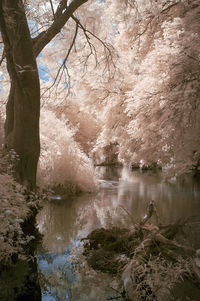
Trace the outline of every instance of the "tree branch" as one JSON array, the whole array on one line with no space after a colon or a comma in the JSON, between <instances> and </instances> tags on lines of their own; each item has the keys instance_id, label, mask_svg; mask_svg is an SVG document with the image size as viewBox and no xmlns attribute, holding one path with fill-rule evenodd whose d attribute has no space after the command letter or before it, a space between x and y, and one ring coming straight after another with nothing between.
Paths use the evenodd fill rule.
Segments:
<instances>
[{"instance_id":1,"label":"tree branch","mask_svg":"<svg viewBox=\"0 0 200 301\"><path fill-rule=\"evenodd\" d=\"M4 49L2 55L2 56L0 60L0 67L3 61L6 57L6 54Z\"/></svg>"},{"instance_id":2,"label":"tree branch","mask_svg":"<svg viewBox=\"0 0 200 301\"><path fill-rule=\"evenodd\" d=\"M52 0L49 0L50 2L51 7L53 15L54 21L55 19L55 14L53 6Z\"/></svg>"},{"instance_id":3,"label":"tree branch","mask_svg":"<svg viewBox=\"0 0 200 301\"><path fill-rule=\"evenodd\" d=\"M56 12L54 21L50 27L45 31L41 32L37 37L33 39L33 45L35 57L37 57L39 54L52 39L57 35L73 14L79 7L88 1L89 0L74 0L68 5L70 6L66 6L67 2L66 0L62 0L60 3Z\"/></svg>"},{"instance_id":4,"label":"tree branch","mask_svg":"<svg viewBox=\"0 0 200 301\"><path fill-rule=\"evenodd\" d=\"M83 32L85 36L86 40L86 43L89 45L90 51L85 60L85 66L87 63L87 61L91 55L94 55L96 63L96 65L98 64L96 48L95 47L91 42L90 40L90 36L94 37L97 40L103 45L106 58L107 62L108 69L110 70L110 62L112 59L112 55L111 51L109 47L106 43L93 33L85 28L81 23L78 18L77 18L73 15L70 17L75 21L76 25L74 36L67 53L60 67L59 68L55 78L51 86L50 86L42 93L42 97L52 88L56 85L57 88L59 84L64 73L65 71L66 73L67 78L68 82L69 85L70 81L70 77L66 63L68 59L74 45L75 45L75 42L78 32L79 27ZM114 66L114 61L113 64Z\"/></svg>"},{"instance_id":5,"label":"tree branch","mask_svg":"<svg viewBox=\"0 0 200 301\"><path fill-rule=\"evenodd\" d=\"M42 95L42 96L55 85L56 81L58 80L57 85L58 85L62 77L64 70L66 70L68 79L70 79L70 77L68 71L68 70L65 64L66 64L67 60L68 59L74 44L75 44L75 42L78 32L78 24L76 24L76 27L73 39L66 55L63 61L63 62L59 68L58 72L57 72L56 76L52 85L46 89ZM62 70L62 72L60 71ZM60 78L59 76L60 74ZM59 78L59 80L57 79ZM61 72L61 75L60 73Z\"/></svg>"},{"instance_id":6,"label":"tree branch","mask_svg":"<svg viewBox=\"0 0 200 301\"><path fill-rule=\"evenodd\" d=\"M56 17L60 16L61 15L63 10L67 7L67 4L68 0L61 0L56 11L55 16Z\"/></svg>"},{"instance_id":7,"label":"tree branch","mask_svg":"<svg viewBox=\"0 0 200 301\"><path fill-rule=\"evenodd\" d=\"M80 20L73 15L70 17L78 24L79 28L81 28L85 36L85 37L90 49L90 52L86 59L85 65L90 55L92 55L93 54L95 58L96 64L97 66L98 60L97 62L97 57L96 50L94 46L90 41L90 35L100 42L103 46L104 48L105 58L106 56L107 67L110 73L110 60L112 61L113 65L115 65L113 61L112 60L112 54L110 49L108 45L109 44L107 44L92 32L91 31L86 29L80 22Z\"/></svg>"}]
</instances>

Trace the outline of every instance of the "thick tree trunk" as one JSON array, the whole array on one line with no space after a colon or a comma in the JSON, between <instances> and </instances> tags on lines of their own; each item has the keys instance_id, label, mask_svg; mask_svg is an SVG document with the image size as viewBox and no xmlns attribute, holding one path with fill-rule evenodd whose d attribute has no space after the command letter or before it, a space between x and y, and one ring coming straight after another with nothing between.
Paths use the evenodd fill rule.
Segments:
<instances>
[{"instance_id":1,"label":"thick tree trunk","mask_svg":"<svg viewBox=\"0 0 200 301\"><path fill-rule=\"evenodd\" d=\"M0 0L0 27L5 47L7 66L11 81L11 87L6 112L5 135L5 147L9 150L14 149L19 157L15 170L15 174L17 181L33 189L36 183L36 179L37 165L40 151L39 130L40 94L39 77L36 62L36 58L43 49L59 32L76 10L76 9L89 0L72 0L67 7L67 0L60 0L60 2L54 16L54 21L50 27L45 31L39 34L35 39L31 39L22 0Z\"/></svg>"},{"instance_id":2,"label":"thick tree trunk","mask_svg":"<svg viewBox=\"0 0 200 301\"><path fill-rule=\"evenodd\" d=\"M5 146L7 150L14 149L19 157L16 166L15 174L17 181L33 189L36 183L36 177L37 165L40 151L39 128L40 96L40 90L39 77L31 39L29 30L22 1L20 0L0 0L0 23L3 40L5 48L7 63L7 67L11 80L11 87L7 105L5 129Z\"/></svg>"}]
</instances>

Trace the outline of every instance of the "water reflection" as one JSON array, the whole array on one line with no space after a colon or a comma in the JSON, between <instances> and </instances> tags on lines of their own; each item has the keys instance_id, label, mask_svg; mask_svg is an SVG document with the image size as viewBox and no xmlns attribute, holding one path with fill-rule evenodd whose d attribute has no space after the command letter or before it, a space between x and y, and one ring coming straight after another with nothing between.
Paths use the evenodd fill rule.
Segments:
<instances>
[{"instance_id":1,"label":"water reflection","mask_svg":"<svg viewBox=\"0 0 200 301\"><path fill-rule=\"evenodd\" d=\"M23 260L19 259L17 262L7 266L1 266L0 271L0 301L22 301L26 300L33 301L41 301L41 289L39 284L38 277L37 263L35 258L27 260Z\"/></svg>"},{"instance_id":2,"label":"water reflection","mask_svg":"<svg viewBox=\"0 0 200 301\"><path fill-rule=\"evenodd\" d=\"M196 248L200 248L199 232L200 214L200 183L189 177L182 179L175 184L165 183L161 173L148 172L142 173L138 171L131 172L128 168L114 168L98 167L97 172L99 176L100 190L96 195L85 195L74 199L60 200L59 198L47 204L40 213L38 217L38 223L40 231L44 235L43 248L38 255L39 267L44 277L44 281L46 288L43 289L43 300L71 300L75 301L92 300L99 301L105 300L114 293L108 285L110 281L107 276L99 274L91 280L96 281L94 284L88 286L88 282L91 278L91 273L95 274L95 272L88 272L87 268L81 255L81 246L80 239L87 236L94 229L100 227L107 227L114 225L124 227L131 226L133 221L137 221L145 214L148 202L154 199L160 219L164 223L168 223L181 218L191 218L191 227L188 228L188 239ZM82 260L81 265L81 273L74 275L71 263L75 257L74 252L79 252L79 259Z\"/></svg>"},{"instance_id":3,"label":"water reflection","mask_svg":"<svg viewBox=\"0 0 200 301\"><path fill-rule=\"evenodd\" d=\"M43 286L42 299L43 301L64 300L71 300L70 291L70 287L75 280L75 276L72 273L71 263L68 260L70 252L70 248L66 247L62 254L54 253L49 253L44 251L38 255L39 268L42 273L42 280Z\"/></svg>"},{"instance_id":4,"label":"water reflection","mask_svg":"<svg viewBox=\"0 0 200 301\"><path fill-rule=\"evenodd\" d=\"M160 217L162 222L171 222L181 218L193 217L199 215L200 203L200 184L190 177L181 179L175 184L166 183L163 178L161 173L156 173L151 171L142 173L137 171L131 172L128 168L124 168L120 179L119 180L118 199L119 203L123 204L135 217L140 217L146 209L147 204L150 200L154 200Z\"/></svg>"}]
</instances>

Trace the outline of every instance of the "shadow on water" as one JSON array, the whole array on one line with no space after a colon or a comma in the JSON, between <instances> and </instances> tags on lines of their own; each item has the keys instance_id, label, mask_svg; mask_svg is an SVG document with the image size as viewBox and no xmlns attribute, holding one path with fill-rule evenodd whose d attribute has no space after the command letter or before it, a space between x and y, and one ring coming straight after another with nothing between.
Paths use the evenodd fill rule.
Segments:
<instances>
[{"instance_id":1,"label":"shadow on water","mask_svg":"<svg viewBox=\"0 0 200 301\"><path fill-rule=\"evenodd\" d=\"M13 254L12 258L12 262L8 265L1 263L0 266L0 301L41 301L41 290L39 282L38 274L38 270L37 259L35 256L37 246L41 240L41 236L36 227L36 212L34 212L22 223L22 230L25 235L32 235L36 238L33 239L28 243L24 245L24 252L23 257L19 258L18 254Z\"/></svg>"},{"instance_id":2,"label":"shadow on water","mask_svg":"<svg viewBox=\"0 0 200 301\"><path fill-rule=\"evenodd\" d=\"M81 238L85 237L93 230L97 228L114 226L123 227L130 227L133 223L138 221L143 217L146 212L147 205L150 200L154 199L161 222L166 224L181 219L188 219L187 238L192 246L197 249L200 248L200 183L191 177L186 177L173 184L166 183L162 177L162 173L133 171L133 172L126 168L98 167L96 171L98 175L100 188L99 192L95 195L83 195L74 199L63 200L58 198L53 201L46 204L38 216L38 225L41 232L44 236L43 241L43 246L38 253L38 264L41 276L42 296L43 301L52 300L93 301L101 301L108 300L113 293L111 285L112 281L108 275L88 271L81 253ZM79 266L79 270L77 273L77 266Z\"/></svg>"},{"instance_id":3,"label":"shadow on water","mask_svg":"<svg viewBox=\"0 0 200 301\"><path fill-rule=\"evenodd\" d=\"M1 290L0 293L0 301L41 301L41 290L38 279L37 269L37 265L36 258L28 262L20 260L16 263L11 266L2 268L1 269L0 278L1 276L0 285Z\"/></svg>"}]
</instances>

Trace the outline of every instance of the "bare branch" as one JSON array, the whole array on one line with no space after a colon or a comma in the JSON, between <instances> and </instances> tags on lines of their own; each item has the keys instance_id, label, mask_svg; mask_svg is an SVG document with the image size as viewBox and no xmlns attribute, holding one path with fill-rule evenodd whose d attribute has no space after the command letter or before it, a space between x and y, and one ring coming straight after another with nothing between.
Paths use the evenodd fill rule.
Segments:
<instances>
[{"instance_id":1,"label":"bare branch","mask_svg":"<svg viewBox=\"0 0 200 301\"><path fill-rule=\"evenodd\" d=\"M54 21L55 19L55 14L53 6L52 0L49 0L50 2L51 7L53 15Z\"/></svg>"},{"instance_id":2,"label":"bare branch","mask_svg":"<svg viewBox=\"0 0 200 301\"><path fill-rule=\"evenodd\" d=\"M162 8L164 9L160 12L161 14L164 13L169 10L173 7L180 4L180 2L176 2L170 5L165 8Z\"/></svg>"},{"instance_id":3,"label":"bare branch","mask_svg":"<svg viewBox=\"0 0 200 301\"><path fill-rule=\"evenodd\" d=\"M6 57L6 54L4 49L2 55L2 56L0 60L0 67L3 61Z\"/></svg>"},{"instance_id":4,"label":"bare branch","mask_svg":"<svg viewBox=\"0 0 200 301\"><path fill-rule=\"evenodd\" d=\"M85 27L81 24L78 18L76 18L73 14L72 19L75 21L79 28L81 28L85 36L87 44L88 44L90 49L90 53L87 55L84 66L86 67L87 62L90 56L93 55L94 55L95 60L96 64L96 67L98 63L96 50L94 46L90 41L90 39L89 34L88 36L89 31L87 31Z\"/></svg>"},{"instance_id":5,"label":"bare branch","mask_svg":"<svg viewBox=\"0 0 200 301\"><path fill-rule=\"evenodd\" d=\"M68 93L70 89L70 77L68 69L66 65L66 63L72 50L73 46L75 47L75 41L77 37L79 27L82 30L86 39L86 44L89 45L90 51L88 55L86 56L84 64L85 68L87 68L87 62L90 56L93 55L95 59L96 65L96 67L99 62L98 63L97 52L95 47L91 42L91 36L95 38L97 40L103 45L105 54L107 67L110 73L110 61L112 61L112 55L111 50L107 44L97 36L93 33L85 28L81 23L78 18L73 15L72 14L72 19L75 21L76 25L74 36L67 53L60 67L59 68L55 78L51 86L46 89L45 90L42 95L42 97L51 89L56 85L56 90L64 74L67 78L66 81L68 84ZM114 65L114 62L111 63Z\"/></svg>"},{"instance_id":6,"label":"bare branch","mask_svg":"<svg viewBox=\"0 0 200 301\"><path fill-rule=\"evenodd\" d=\"M48 87L42 95L42 96L55 85L56 81L57 83L57 87L60 82L64 71L64 69L67 73L67 75L68 81L70 81L70 78L69 74L67 66L66 68L66 63L68 59L74 44L75 44L75 42L78 32L78 24L76 24L76 27L73 39L71 43L67 53L60 67L59 68L53 83L50 87ZM68 84L68 86L70 86L69 83Z\"/></svg>"},{"instance_id":7,"label":"bare branch","mask_svg":"<svg viewBox=\"0 0 200 301\"><path fill-rule=\"evenodd\" d=\"M94 55L96 64L97 67L98 62L97 58L97 54L95 46L90 42L90 36L94 37L97 40L103 45L104 49L105 56L107 68L110 75L110 63L111 65L111 62L114 67L115 65L112 59L112 55L110 47L112 45L109 45L102 40L92 32L84 27L80 22L80 20L73 15L71 17L82 30L84 34L88 45L89 45L90 51L86 59L85 66L87 62L87 61L91 55ZM106 67L105 68L106 70Z\"/></svg>"},{"instance_id":8,"label":"bare branch","mask_svg":"<svg viewBox=\"0 0 200 301\"><path fill-rule=\"evenodd\" d=\"M148 17L148 20L145 25L143 29L139 32L137 34L134 40L134 43L138 39L140 44L140 37L146 33L149 28L150 27L151 27L153 22L157 20L158 22L159 20L159 15L163 14L170 10L173 7L180 4L181 3L177 2L172 4L165 7L163 5L163 8L159 13L158 15L153 15L153 14ZM133 0L128 0L127 3L129 5L136 10L137 14L140 15L138 8L137 1ZM141 25L140 27L142 27Z\"/></svg>"},{"instance_id":9,"label":"bare branch","mask_svg":"<svg viewBox=\"0 0 200 301\"><path fill-rule=\"evenodd\" d=\"M35 36L32 40L36 41L39 36L40 32L43 28L46 28L50 25L48 24L43 24L42 26L38 28L34 31L31 32L31 36ZM38 34L36 37L35 35L38 33Z\"/></svg>"}]
</instances>

